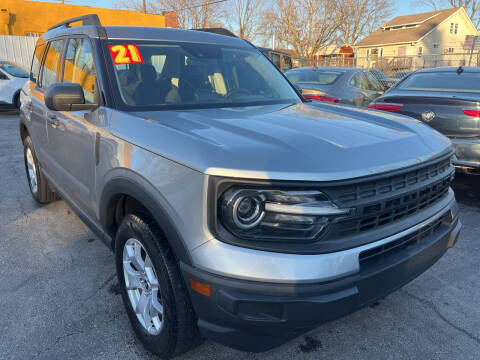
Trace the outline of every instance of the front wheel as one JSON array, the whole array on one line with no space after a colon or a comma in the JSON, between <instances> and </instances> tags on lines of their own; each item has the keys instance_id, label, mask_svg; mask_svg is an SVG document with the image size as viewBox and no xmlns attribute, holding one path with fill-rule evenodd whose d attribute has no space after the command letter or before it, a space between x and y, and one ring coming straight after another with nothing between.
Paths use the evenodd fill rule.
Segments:
<instances>
[{"instance_id":1,"label":"front wheel","mask_svg":"<svg viewBox=\"0 0 480 360\"><path fill-rule=\"evenodd\" d=\"M141 215L127 215L122 221L118 229L115 241L115 251L117 274L125 307L135 333L140 340L148 350L162 358L169 358L187 351L199 343L199 333L196 324L196 318L175 258L165 238L155 222L147 216Z\"/></svg>"},{"instance_id":2,"label":"front wheel","mask_svg":"<svg viewBox=\"0 0 480 360\"><path fill-rule=\"evenodd\" d=\"M43 175L40 170L40 165L35 153L33 145L30 136L27 136L24 141L24 160L27 178L31 194L34 200L42 204L48 203L57 199L55 192L52 191L47 181Z\"/></svg>"}]
</instances>

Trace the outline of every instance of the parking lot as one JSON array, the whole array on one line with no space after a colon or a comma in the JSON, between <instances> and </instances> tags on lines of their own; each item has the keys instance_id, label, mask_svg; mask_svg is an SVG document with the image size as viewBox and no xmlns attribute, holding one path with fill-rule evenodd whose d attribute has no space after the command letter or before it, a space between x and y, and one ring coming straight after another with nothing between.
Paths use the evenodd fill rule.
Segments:
<instances>
[{"instance_id":1,"label":"parking lot","mask_svg":"<svg viewBox=\"0 0 480 360\"><path fill-rule=\"evenodd\" d=\"M132 331L119 294L112 253L87 229L62 200L42 207L36 204L30 196L24 173L23 152L18 133L16 114L2 112L0 119L0 359L150 359L151 357L136 340ZM480 177L458 175L454 185L460 205L463 229L457 245L429 270L411 283L372 306L333 322L324 325L274 350L260 354L243 353L208 341L181 359L373 359L478 359L480 355Z\"/></svg>"}]
</instances>

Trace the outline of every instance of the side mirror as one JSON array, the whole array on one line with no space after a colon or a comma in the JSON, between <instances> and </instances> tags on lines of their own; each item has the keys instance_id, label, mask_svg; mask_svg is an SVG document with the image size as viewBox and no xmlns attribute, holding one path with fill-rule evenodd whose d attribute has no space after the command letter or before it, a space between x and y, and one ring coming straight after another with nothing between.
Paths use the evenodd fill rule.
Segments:
<instances>
[{"instance_id":1,"label":"side mirror","mask_svg":"<svg viewBox=\"0 0 480 360\"><path fill-rule=\"evenodd\" d=\"M56 111L67 111L90 110L94 109L99 106L96 104L86 104L82 87L78 84L74 83L56 83L48 87L45 97L45 103L48 109Z\"/></svg>"}]
</instances>

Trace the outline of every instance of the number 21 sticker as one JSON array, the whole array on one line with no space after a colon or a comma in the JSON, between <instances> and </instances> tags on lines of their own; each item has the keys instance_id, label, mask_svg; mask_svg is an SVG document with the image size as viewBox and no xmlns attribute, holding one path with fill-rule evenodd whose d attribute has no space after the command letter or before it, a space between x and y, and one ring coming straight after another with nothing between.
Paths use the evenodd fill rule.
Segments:
<instances>
[{"instance_id":1,"label":"number 21 sticker","mask_svg":"<svg viewBox=\"0 0 480 360\"><path fill-rule=\"evenodd\" d=\"M110 52L112 56L115 65L127 64L140 63L144 62L142 57L138 48L135 44L128 44L126 45L109 45Z\"/></svg>"}]
</instances>

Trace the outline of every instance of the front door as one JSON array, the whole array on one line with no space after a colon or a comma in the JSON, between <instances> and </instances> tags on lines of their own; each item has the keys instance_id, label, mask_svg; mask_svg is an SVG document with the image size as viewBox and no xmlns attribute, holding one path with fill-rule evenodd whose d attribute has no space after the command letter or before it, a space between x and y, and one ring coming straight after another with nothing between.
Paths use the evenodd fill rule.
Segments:
<instances>
[{"instance_id":1,"label":"front door","mask_svg":"<svg viewBox=\"0 0 480 360\"><path fill-rule=\"evenodd\" d=\"M66 194L86 211L92 213L92 197L94 193L95 179L95 157L94 153L96 130L91 121L96 112L84 111L61 112L49 111L48 134L49 144L48 148L51 157L55 159L61 173L61 185ZM88 38L73 38L68 40L66 48L63 70L59 77L59 81L81 84L83 89L86 103L95 103L96 76L92 46Z\"/></svg>"},{"instance_id":2,"label":"front door","mask_svg":"<svg viewBox=\"0 0 480 360\"><path fill-rule=\"evenodd\" d=\"M45 106L44 98L48 87L57 82L62 55L65 43L64 39L52 40L48 45L39 76L35 77L32 68L32 80L30 83L30 92L31 104L24 105L31 108L31 116L33 131L32 136L36 147L36 151L44 172L49 176L57 183L61 181L61 169L58 162L58 158L49 150L48 131L49 123L51 120L51 111ZM40 49L37 47L39 52L40 57Z\"/></svg>"}]
</instances>

